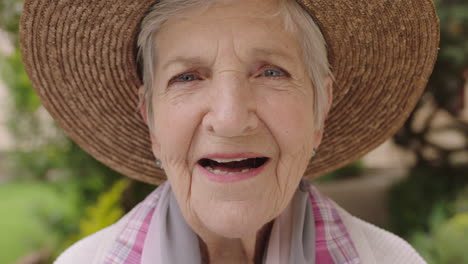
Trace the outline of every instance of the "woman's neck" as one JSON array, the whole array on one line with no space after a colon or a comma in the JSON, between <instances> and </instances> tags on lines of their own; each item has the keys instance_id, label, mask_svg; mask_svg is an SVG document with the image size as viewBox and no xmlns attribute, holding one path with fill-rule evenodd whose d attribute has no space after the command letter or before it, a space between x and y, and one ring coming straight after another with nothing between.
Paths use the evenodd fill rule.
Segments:
<instances>
[{"instance_id":1,"label":"woman's neck","mask_svg":"<svg viewBox=\"0 0 468 264\"><path fill-rule=\"evenodd\" d=\"M199 237L201 255L202 255L202 264L216 264L221 263L225 264L236 263L261 264L266 246L267 246L273 223L273 220L263 226L260 230L251 236L241 238L231 239L225 238Z\"/></svg>"}]
</instances>

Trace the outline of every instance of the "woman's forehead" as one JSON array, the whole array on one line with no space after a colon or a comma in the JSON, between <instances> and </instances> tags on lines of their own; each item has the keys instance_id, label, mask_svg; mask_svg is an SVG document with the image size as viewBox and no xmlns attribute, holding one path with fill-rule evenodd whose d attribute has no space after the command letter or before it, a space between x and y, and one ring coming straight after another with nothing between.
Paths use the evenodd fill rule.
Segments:
<instances>
[{"instance_id":1,"label":"woman's forehead","mask_svg":"<svg viewBox=\"0 0 468 264\"><path fill-rule=\"evenodd\" d=\"M176 56L161 56L160 62L162 70L166 70L172 66L177 65L185 67L183 68L188 68L203 65L209 65L213 64L213 62L208 54L204 53L200 54L196 52L193 54L180 54ZM295 61L295 57L293 53L286 53L279 49L259 48L252 48L249 53L250 54L249 58L254 61L258 60L277 61L281 61L285 63L293 64L298 63Z\"/></svg>"},{"instance_id":2,"label":"woman's forehead","mask_svg":"<svg viewBox=\"0 0 468 264\"><path fill-rule=\"evenodd\" d=\"M286 60L295 60L299 52L298 42L295 33L287 31L280 16L272 13L268 16L253 16L242 12L242 8L235 7L228 5L213 6L201 13L192 13L181 18L168 21L157 35L157 47L158 61L163 68L170 64L177 62L194 63L202 63L204 59L208 60L219 53L235 50L240 57L247 57L252 59L256 57L267 58L273 57ZM223 12L227 15L212 14L209 10L217 10L217 12ZM257 11L264 14L264 9Z\"/></svg>"}]
</instances>

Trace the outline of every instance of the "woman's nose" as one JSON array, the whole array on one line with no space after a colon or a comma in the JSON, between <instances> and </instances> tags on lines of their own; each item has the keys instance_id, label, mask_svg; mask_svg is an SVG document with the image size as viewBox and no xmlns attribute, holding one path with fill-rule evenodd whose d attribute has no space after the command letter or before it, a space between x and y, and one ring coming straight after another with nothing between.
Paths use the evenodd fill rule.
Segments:
<instances>
[{"instance_id":1,"label":"woman's nose","mask_svg":"<svg viewBox=\"0 0 468 264\"><path fill-rule=\"evenodd\" d=\"M203 125L208 131L214 135L224 137L228 137L245 136L254 131L258 127L258 122L256 103L253 92L249 84L247 77L244 77L242 73L238 72L226 72L218 76L213 78L210 89L210 95L209 110L203 120Z\"/></svg>"}]
</instances>

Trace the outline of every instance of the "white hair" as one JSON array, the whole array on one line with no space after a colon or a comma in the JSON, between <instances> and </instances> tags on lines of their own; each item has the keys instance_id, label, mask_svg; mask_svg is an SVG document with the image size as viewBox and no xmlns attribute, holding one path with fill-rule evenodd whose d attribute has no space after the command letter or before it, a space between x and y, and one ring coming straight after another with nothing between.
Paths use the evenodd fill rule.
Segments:
<instances>
[{"instance_id":1,"label":"white hair","mask_svg":"<svg viewBox=\"0 0 468 264\"><path fill-rule=\"evenodd\" d=\"M314 100L313 105L315 125L317 129L321 128L323 124L328 102L328 94L324 86L324 81L327 76L332 76L328 60L325 40L319 28L311 16L299 3L294 0L280 0L280 6L278 14L282 17L284 24L286 30L296 33L299 42L302 43L302 51L303 61L305 65L314 90ZM187 11L198 9L206 8L215 3L226 1L227 0L160 0L151 8L149 12L142 21L141 28L138 38L138 57L142 67L142 72L144 91L140 101L140 106L146 101L146 113L149 129L153 132L154 126L152 101L154 80L155 75L154 70L156 64L158 60L156 53L157 44L156 39L156 35L161 29L165 22L172 18L183 15Z\"/></svg>"}]
</instances>

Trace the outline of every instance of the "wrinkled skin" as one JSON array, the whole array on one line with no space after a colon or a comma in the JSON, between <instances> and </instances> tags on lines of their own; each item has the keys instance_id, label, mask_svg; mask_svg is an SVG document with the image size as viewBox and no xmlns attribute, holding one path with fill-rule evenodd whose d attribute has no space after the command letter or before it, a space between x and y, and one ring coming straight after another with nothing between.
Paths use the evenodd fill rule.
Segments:
<instances>
[{"instance_id":1,"label":"wrinkled skin","mask_svg":"<svg viewBox=\"0 0 468 264\"><path fill-rule=\"evenodd\" d=\"M157 50L158 62L156 66L153 101L155 129L151 136L153 152L162 162L184 217L187 222L198 235L211 263L254 263L255 256L261 256L268 233L269 223L283 211L290 201L308 164L313 148L318 148L324 130L314 127L313 90L302 59L300 46L294 32L287 32L281 20L272 16L277 10L277 3L273 1L240 0L221 5L215 5L206 10L193 10L182 18L169 20L157 35ZM254 152L270 158L264 170L256 177L236 182L222 183L210 181L196 164L204 155L212 153L233 153ZM331 80L327 77L325 85L331 96Z\"/></svg>"}]
</instances>

